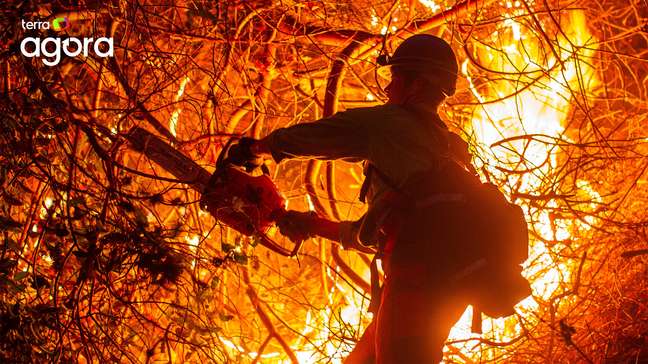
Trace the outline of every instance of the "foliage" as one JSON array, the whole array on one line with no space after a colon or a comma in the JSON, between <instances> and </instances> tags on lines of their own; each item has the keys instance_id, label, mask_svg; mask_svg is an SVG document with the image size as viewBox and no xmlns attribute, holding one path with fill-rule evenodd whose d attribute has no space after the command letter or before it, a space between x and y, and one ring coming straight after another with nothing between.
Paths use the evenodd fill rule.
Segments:
<instances>
[{"instance_id":1,"label":"foliage","mask_svg":"<svg viewBox=\"0 0 648 364\"><path fill-rule=\"evenodd\" d=\"M194 362L337 361L348 353L370 319L366 314L368 258L361 254L339 251L324 240L313 239L295 260L279 257L218 223L198 206L199 194L129 148L124 136L135 125L160 134L210 171L223 144L233 135L261 136L279 127L311 121L342 108L374 105L386 98L380 87L386 77L375 69L375 58L384 47L391 51L410 33L428 31L450 40L465 68L456 95L440 110L443 118L470 142L484 177L493 179L526 209L534 243L545 252L533 257L542 268L531 274L540 283L550 282L545 273L555 272L556 287L545 295L537 292L518 318L478 337L465 334L447 345L448 362L500 361L525 362L639 362L648 360L648 310L646 306L646 220L648 136L645 131L646 99L646 9L642 1L597 0L578 3L521 0L513 2L471 1L467 3L420 1L274 1L156 1L7 2L3 7L0 65L3 69L0 114L0 359L7 362L152 361ZM362 168L356 164L291 161L273 167L273 175L293 209L307 209L312 204L320 213L343 219L358 218L364 209L356 201ZM55 68L19 54L20 39L34 34L57 36L54 31L23 30L20 19L51 19L62 13L70 17L69 35L115 38L115 58L65 57ZM526 90L551 90L560 81L564 91L542 100L546 105L565 101L564 119L519 117L530 104L516 98ZM563 24L574 11L586 12L586 39L579 43ZM531 60L520 69L498 68L497 60L524 54ZM515 100L503 118L495 116L488 105ZM494 127L496 139L486 143L476 119ZM510 49L502 40L514 33L513 21L524 36ZM546 158L537 162L526 152L540 145ZM576 64L579 76L566 83L567 64ZM529 125L547 125L553 119L561 130L529 129Z\"/></svg>"}]
</instances>

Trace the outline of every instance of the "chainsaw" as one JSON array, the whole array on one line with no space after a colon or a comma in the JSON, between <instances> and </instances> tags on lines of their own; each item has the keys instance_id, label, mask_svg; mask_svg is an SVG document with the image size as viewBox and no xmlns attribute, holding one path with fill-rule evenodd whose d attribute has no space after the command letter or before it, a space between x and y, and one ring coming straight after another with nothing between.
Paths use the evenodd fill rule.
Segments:
<instances>
[{"instance_id":1,"label":"chainsaw","mask_svg":"<svg viewBox=\"0 0 648 364\"><path fill-rule=\"evenodd\" d=\"M301 241L295 243L293 249L288 249L276 242L267 235L268 230L285 212L285 199L280 195L276 186L271 179L266 166L262 166L263 175L254 176L231 163L227 157L234 138L230 139L218 156L214 173L210 173L188 157L155 135L139 127L133 127L126 136L132 147L152 160L162 168L176 177L180 183L185 183L202 194L201 205L205 208L220 222L244 235L255 237L260 244L281 255L291 257L297 254L301 246Z\"/></svg>"}]
</instances>

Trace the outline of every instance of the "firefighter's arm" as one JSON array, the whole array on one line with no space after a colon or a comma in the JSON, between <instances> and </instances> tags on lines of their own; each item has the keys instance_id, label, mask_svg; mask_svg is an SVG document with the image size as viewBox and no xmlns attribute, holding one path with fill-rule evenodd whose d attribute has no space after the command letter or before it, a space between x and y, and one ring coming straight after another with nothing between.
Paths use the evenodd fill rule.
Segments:
<instances>
[{"instance_id":1,"label":"firefighter's arm","mask_svg":"<svg viewBox=\"0 0 648 364\"><path fill-rule=\"evenodd\" d=\"M337 113L329 117L312 122L299 124L276 130L260 140L244 137L237 143L231 146L228 154L229 162L238 165L251 169L261 164L263 159L271 156L278 163L284 159L297 158L329 160L342 159L351 162L357 162L370 159L370 150L372 143L372 122L377 116L374 110L366 109L355 109Z\"/></svg>"},{"instance_id":2,"label":"firefighter's arm","mask_svg":"<svg viewBox=\"0 0 648 364\"><path fill-rule=\"evenodd\" d=\"M344 159L357 161L369 159L369 151L371 140L371 134L368 129L370 122L366 113L354 110L337 113L330 117L313 122L294 125L287 128L277 129L263 139L254 142L251 148L253 152L259 155L271 156L277 162L289 158L302 158L327 160Z\"/></svg>"},{"instance_id":3,"label":"firefighter's arm","mask_svg":"<svg viewBox=\"0 0 648 364\"><path fill-rule=\"evenodd\" d=\"M356 250L367 253L375 253L372 249L363 245L358 242L357 235L359 227L359 221L346 221L338 222L319 217L316 213L311 212L287 211L283 216L278 219L277 223L282 234L295 241L301 241L314 236L319 236L338 243L344 248Z\"/></svg>"},{"instance_id":4,"label":"firefighter's arm","mask_svg":"<svg viewBox=\"0 0 648 364\"><path fill-rule=\"evenodd\" d=\"M366 253L376 253L371 248L361 244L358 239L358 232L360 224L360 221L346 221L336 222L320 218L319 222L315 228L316 235L326 238L326 239L338 242L345 249L350 249L360 251Z\"/></svg>"}]
</instances>

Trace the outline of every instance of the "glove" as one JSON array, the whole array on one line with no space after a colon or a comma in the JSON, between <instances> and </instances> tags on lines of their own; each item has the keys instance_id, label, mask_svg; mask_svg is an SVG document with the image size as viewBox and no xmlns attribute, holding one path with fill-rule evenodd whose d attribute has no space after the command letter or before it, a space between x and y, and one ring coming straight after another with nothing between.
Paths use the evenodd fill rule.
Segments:
<instances>
[{"instance_id":1,"label":"glove","mask_svg":"<svg viewBox=\"0 0 648 364\"><path fill-rule=\"evenodd\" d=\"M281 216L277 218L276 222L282 235L287 236L292 242L299 243L307 239L316 235L315 232L316 225L319 219L318 215L314 212L303 212L290 210L281 214Z\"/></svg>"},{"instance_id":2,"label":"glove","mask_svg":"<svg viewBox=\"0 0 648 364\"><path fill-rule=\"evenodd\" d=\"M256 139L247 137L242 137L237 143L232 145L228 151L227 160L230 163L235 165L244 167L249 172L263 165L263 158L259 155L254 154L251 149L252 145L256 142Z\"/></svg>"}]
</instances>

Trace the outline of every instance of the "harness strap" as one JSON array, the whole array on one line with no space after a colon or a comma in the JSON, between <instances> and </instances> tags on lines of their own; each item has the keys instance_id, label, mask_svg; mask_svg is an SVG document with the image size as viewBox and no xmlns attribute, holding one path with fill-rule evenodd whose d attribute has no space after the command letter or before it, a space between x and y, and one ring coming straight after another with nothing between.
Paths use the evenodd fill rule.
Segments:
<instances>
[{"instance_id":1,"label":"harness strap","mask_svg":"<svg viewBox=\"0 0 648 364\"><path fill-rule=\"evenodd\" d=\"M365 179L362 184L361 187L359 197L360 202L365 203L366 203L366 198L370 184L372 172L374 168L372 164L368 164L367 169L365 173Z\"/></svg>"}]
</instances>

